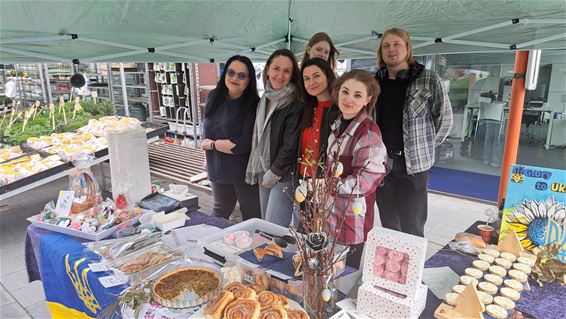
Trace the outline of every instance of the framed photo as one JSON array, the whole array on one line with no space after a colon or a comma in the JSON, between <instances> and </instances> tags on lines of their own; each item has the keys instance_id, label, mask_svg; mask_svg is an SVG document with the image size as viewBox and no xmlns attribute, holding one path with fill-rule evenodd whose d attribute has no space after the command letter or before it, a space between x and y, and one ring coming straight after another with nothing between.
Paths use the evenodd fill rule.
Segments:
<instances>
[{"instance_id":1,"label":"framed photo","mask_svg":"<svg viewBox=\"0 0 566 319\"><path fill-rule=\"evenodd\" d=\"M424 238L380 227L375 227L368 235L364 262L363 279L363 283L370 283L380 288L386 289L396 293L411 297L414 297L418 287L421 284L428 240Z\"/></svg>"}]
</instances>

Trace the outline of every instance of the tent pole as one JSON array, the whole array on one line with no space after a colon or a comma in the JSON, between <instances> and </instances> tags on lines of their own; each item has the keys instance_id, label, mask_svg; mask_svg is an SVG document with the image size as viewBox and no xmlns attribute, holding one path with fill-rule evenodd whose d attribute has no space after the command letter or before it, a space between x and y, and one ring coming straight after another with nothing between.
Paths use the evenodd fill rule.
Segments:
<instances>
[{"instance_id":1,"label":"tent pole","mask_svg":"<svg viewBox=\"0 0 566 319\"><path fill-rule=\"evenodd\" d=\"M289 0L288 13L288 24L287 43L287 49L290 50L291 50L291 42L292 40L291 35L293 18L292 17L292 10L293 0Z\"/></svg>"},{"instance_id":2,"label":"tent pole","mask_svg":"<svg viewBox=\"0 0 566 319\"><path fill-rule=\"evenodd\" d=\"M44 74L42 66L39 62L36 66L38 74L39 74L42 91L43 101L45 103L47 102L46 91L45 85L46 77L44 77ZM47 85L49 85L49 80L47 77Z\"/></svg>"},{"instance_id":3,"label":"tent pole","mask_svg":"<svg viewBox=\"0 0 566 319\"><path fill-rule=\"evenodd\" d=\"M46 64L42 64L43 69L44 67L44 72L47 84L47 88L46 86L47 91L48 101L49 103L53 103L53 101L51 87L49 80L49 76L48 65Z\"/></svg>"},{"instance_id":4,"label":"tent pole","mask_svg":"<svg viewBox=\"0 0 566 319\"><path fill-rule=\"evenodd\" d=\"M21 50L8 48L4 47L0 47L0 51L2 51L21 55L38 58L45 60L47 60L64 63L68 63L69 59L62 58L38 53L34 53Z\"/></svg>"},{"instance_id":5,"label":"tent pole","mask_svg":"<svg viewBox=\"0 0 566 319\"><path fill-rule=\"evenodd\" d=\"M525 93L525 77L529 55L529 51L517 51L516 54L514 72L514 78L512 82L512 89L510 102L509 117L506 133L501 175L498 198L498 204L499 206L506 193L509 174L510 165L515 164L517 157L519 142L522 118Z\"/></svg>"},{"instance_id":6,"label":"tent pole","mask_svg":"<svg viewBox=\"0 0 566 319\"><path fill-rule=\"evenodd\" d=\"M72 36L68 35L64 35L62 36L57 36L35 37L24 38L8 39L3 39L2 42L3 45L10 44L26 43L35 42L46 42L53 41L68 40L72 40Z\"/></svg>"},{"instance_id":7,"label":"tent pole","mask_svg":"<svg viewBox=\"0 0 566 319\"><path fill-rule=\"evenodd\" d=\"M562 33L560 34L559 34L543 38L527 42L519 44L517 46L518 49L533 45L542 43L566 37L566 33Z\"/></svg>"},{"instance_id":8,"label":"tent pole","mask_svg":"<svg viewBox=\"0 0 566 319\"><path fill-rule=\"evenodd\" d=\"M148 52L147 49L145 50L130 51L126 52L118 53L109 55L86 58L80 61L84 61L85 63L89 63L103 61L108 61L116 58L130 56L138 54L143 54Z\"/></svg>"},{"instance_id":9,"label":"tent pole","mask_svg":"<svg viewBox=\"0 0 566 319\"><path fill-rule=\"evenodd\" d=\"M130 116L129 112L128 99L127 92L125 75L124 68L124 64L120 62L120 78L122 91L124 108L124 113L126 117Z\"/></svg>"},{"instance_id":10,"label":"tent pole","mask_svg":"<svg viewBox=\"0 0 566 319\"><path fill-rule=\"evenodd\" d=\"M188 76L187 85L189 85L190 98L191 110L191 119L193 131L194 141L194 147L197 148L199 147L198 135L197 126L197 121L199 121L198 114L198 110L199 106L197 105L196 98L196 89L198 84L196 78L194 75L193 65L196 69L195 63L187 63L187 68L189 73Z\"/></svg>"},{"instance_id":11,"label":"tent pole","mask_svg":"<svg viewBox=\"0 0 566 319\"><path fill-rule=\"evenodd\" d=\"M447 39L449 40L442 39L443 44L444 43L449 43L463 45L476 46L491 47L496 48L505 49L509 50L510 44L493 43L485 42L469 41L463 40Z\"/></svg>"}]
</instances>

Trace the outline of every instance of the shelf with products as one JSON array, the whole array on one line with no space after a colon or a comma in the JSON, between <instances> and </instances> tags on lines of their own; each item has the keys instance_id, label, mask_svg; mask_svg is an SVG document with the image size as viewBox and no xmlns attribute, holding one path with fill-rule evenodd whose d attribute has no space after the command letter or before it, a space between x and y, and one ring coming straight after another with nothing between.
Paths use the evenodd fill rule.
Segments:
<instances>
[{"instance_id":1,"label":"shelf with products","mask_svg":"<svg viewBox=\"0 0 566 319\"><path fill-rule=\"evenodd\" d=\"M156 115L174 120L178 109L188 105L186 93L186 74L187 72L185 63L150 63L150 85L152 97L152 112Z\"/></svg>"}]
</instances>

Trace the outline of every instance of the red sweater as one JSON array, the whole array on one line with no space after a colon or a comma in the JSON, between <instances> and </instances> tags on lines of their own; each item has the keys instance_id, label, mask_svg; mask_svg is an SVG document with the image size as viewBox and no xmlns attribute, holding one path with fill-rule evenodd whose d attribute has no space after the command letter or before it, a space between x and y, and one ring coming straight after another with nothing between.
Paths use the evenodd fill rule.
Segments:
<instances>
[{"instance_id":1,"label":"red sweater","mask_svg":"<svg viewBox=\"0 0 566 319\"><path fill-rule=\"evenodd\" d=\"M318 160L319 155L320 151L319 147L320 143L320 131L322 120L323 114L323 110L328 108L332 105L332 101L325 101L321 102L319 101L315 110L313 118L313 124L311 127L305 128L303 130L301 138L301 149L300 147L301 162L307 157L307 150L313 150L309 159ZM299 175L305 177L309 176L309 177L313 176L312 171L310 167L306 167L301 163L300 166ZM304 173L306 168L306 174Z\"/></svg>"}]
</instances>

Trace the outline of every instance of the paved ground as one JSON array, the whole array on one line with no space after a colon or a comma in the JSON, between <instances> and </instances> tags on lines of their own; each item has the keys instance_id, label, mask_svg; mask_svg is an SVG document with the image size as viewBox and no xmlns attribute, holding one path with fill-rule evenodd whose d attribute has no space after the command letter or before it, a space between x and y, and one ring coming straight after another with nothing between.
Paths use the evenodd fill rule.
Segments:
<instances>
[{"instance_id":1,"label":"paved ground","mask_svg":"<svg viewBox=\"0 0 566 319\"><path fill-rule=\"evenodd\" d=\"M2 203L8 205L8 209L0 213L0 318L51 318L46 303L42 285L40 281L28 283L24 259L24 242L26 230L28 223L26 218L39 212L48 201L56 198L58 190L67 188L69 178L63 178L49 184L9 199ZM491 206L466 200L434 194L429 194L429 217L425 229L425 235L429 240L427 251L427 259L451 240L457 232L463 231L476 220L485 220L484 211ZM211 196L197 191L190 191L199 197L199 203L203 212L211 212L212 203ZM239 213L234 215L235 219L239 219Z\"/></svg>"}]
</instances>

